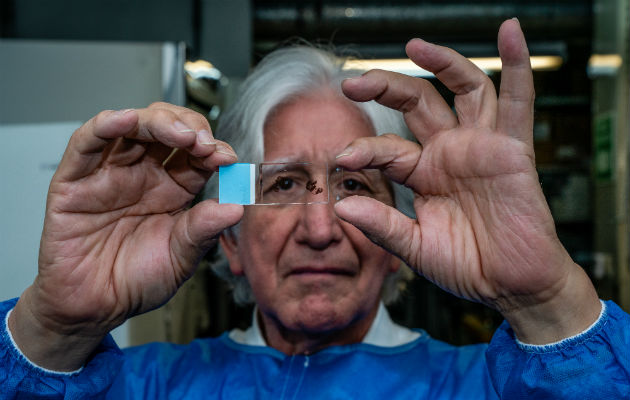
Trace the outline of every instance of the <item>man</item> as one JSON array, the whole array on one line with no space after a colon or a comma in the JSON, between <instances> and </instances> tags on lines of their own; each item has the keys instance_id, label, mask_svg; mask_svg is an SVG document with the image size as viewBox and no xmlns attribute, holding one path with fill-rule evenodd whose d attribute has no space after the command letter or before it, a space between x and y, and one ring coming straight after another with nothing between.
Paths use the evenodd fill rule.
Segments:
<instances>
[{"instance_id":1,"label":"man","mask_svg":"<svg viewBox=\"0 0 630 400\"><path fill-rule=\"evenodd\" d=\"M259 142L252 145L266 161L304 161L334 164L353 172L368 167L381 169L386 177L413 189L416 219L409 219L390 206L396 201L385 180L361 181L359 175L344 187L351 196L332 204L249 208L206 201L188 209L188 204L217 167L237 161L230 144L214 139L204 118L191 111L159 103L147 109L100 113L75 133L51 184L41 248L39 276L17 301L1 305L8 325L1 337L4 385L9 395L40 396L50 395L167 398L198 397L263 398L352 397L490 398L620 397L628 391L629 360L621 348L629 342L628 316L612 303L601 303L583 270L573 262L559 242L535 172L532 138L533 85L526 44L516 19L503 23L498 36L503 68L499 100L487 76L454 51L415 39L406 46L410 59L435 74L455 95L455 115L427 82L377 70L342 83L343 94L357 102L374 101L400 111L420 144L382 133L357 104L344 98L331 84L304 90L269 108L260 122ZM258 307L253 329L183 346L151 345L119 352L105 335L127 318L163 304L193 272L198 261L222 230L241 222L220 239L234 274L246 277ZM388 322L378 302L384 280L400 266L393 254L447 291L498 309L508 321L496 334L484 357L485 346L454 348Z\"/></svg>"}]
</instances>

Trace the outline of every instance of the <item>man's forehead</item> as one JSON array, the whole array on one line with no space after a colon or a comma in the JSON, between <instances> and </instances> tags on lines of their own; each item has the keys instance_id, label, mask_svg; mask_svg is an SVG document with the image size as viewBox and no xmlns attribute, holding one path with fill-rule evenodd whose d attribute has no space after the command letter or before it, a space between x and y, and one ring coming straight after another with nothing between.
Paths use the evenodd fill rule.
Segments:
<instances>
[{"instance_id":1,"label":"man's forehead","mask_svg":"<svg viewBox=\"0 0 630 400\"><path fill-rule=\"evenodd\" d=\"M336 96L323 98L311 97L286 104L271 115L264 127L263 131L265 151L264 162L326 162L330 164L334 164L336 156L340 153L355 139L374 135L374 130L372 125L356 107L348 103L347 99L340 99Z\"/></svg>"},{"instance_id":2,"label":"man's forehead","mask_svg":"<svg viewBox=\"0 0 630 400\"><path fill-rule=\"evenodd\" d=\"M324 163L330 166L336 166L336 153L332 151L309 149L311 150L305 149L304 151L294 152L290 154L281 156L269 157L265 156L265 163L308 163L319 164Z\"/></svg>"}]
</instances>

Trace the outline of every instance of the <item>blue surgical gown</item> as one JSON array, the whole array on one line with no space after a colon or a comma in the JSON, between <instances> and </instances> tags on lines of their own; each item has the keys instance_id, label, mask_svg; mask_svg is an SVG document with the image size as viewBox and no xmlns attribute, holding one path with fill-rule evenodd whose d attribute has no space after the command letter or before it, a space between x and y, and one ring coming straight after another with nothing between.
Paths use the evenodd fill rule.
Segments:
<instances>
[{"instance_id":1,"label":"blue surgical gown","mask_svg":"<svg viewBox=\"0 0 630 400\"><path fill-rule=\"evenodd\" d=\"M81 370L71 374L62 374L44 370L33 365L18 351L4 326L0 331L0 398L133 399L449 399L630 399L630 317L612 302L607 302L604 312L595 325L579 335L548 346L531 346L519 343L506 322L498 329L489 345L452 346L432 338L423 331L416 340L399 346L383 347L363 343L330 347L314 354L289 356L268 347L246 345L235 342L226 334L217 338L196 340L188 345L157 343L120 350L110 337L106 338ZM0 321L6 320L6 313L15 305L13 301L0 303Z\"/></svg>"}]
</instances>

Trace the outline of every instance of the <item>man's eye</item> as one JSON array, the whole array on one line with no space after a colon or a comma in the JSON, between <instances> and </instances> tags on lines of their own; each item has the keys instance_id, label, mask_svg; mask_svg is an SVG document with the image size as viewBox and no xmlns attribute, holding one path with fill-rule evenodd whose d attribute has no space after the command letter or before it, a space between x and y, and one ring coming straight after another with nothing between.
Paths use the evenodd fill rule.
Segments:
<instances>
[{"instance_id":1,"label":"man's eye","mask_svg":"<svg viewBox=\"0 0 630 400\"><path fill-rule=\"evenodd\" d=\"M351 191L355 191L362 190L366 189L365 185L364 185L360 182L354 179L347 179L343 181L343 186L344 190Z\"/></svg>"},{"instance_id":2,"label":"man's eye","mask_svg":"<svg viewBox=\"0 0 630 400\"><path fill-rule=\"evenodd\" d=\"M291 178L285 177L279 176L281 177L277 177L271 189L276 192L289 190L293 187L294 183L294 182Z\"/></svg>"}]
</instances>

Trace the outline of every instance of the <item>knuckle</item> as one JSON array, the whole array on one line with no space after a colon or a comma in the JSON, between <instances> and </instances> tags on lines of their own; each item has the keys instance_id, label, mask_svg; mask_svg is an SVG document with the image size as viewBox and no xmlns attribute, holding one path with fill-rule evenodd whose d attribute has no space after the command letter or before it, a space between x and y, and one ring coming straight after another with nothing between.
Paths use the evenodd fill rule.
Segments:
<instances>
[{"instance_id":1,"label":"knuckle","mask_svg":"<svg viewBox=\"0 0 630 400\"><path fill-rule=\"evenodd\" d=\"M367 77L380 76L387 73L387 71L380 69L371 69L364 73L363 76Z\"/></svg>"},{"instance_id":2,"label":"knuckle","mask_svg":"<svg viewBox=\"0 0 630 400\"><path fill-rule=\"evenodd\" d=\"M181 119L182 118L192 122L196 125L201 126L207 128L209 128L209 124L207 119L201 114L193 110L189 109L184 109L179 115Z\"/></svg>"},{"instance_id":3,"label":"knuckle","mask_svg":"<svg viewBox=\"0 0 630 400\"><path fill-rule=\"evenodd\" d=\"M165 121L170 120L174 118L174 113L171 111L167 109L161 108L157 108L154 110L152 110L153 117L158 120L163 121Z\"/></svg>"},{"instance_id":4,"label":"knuckle","mask_svg":"<svg viewBox=\"0 0 630 400\"><path fill-rule=\"evenodd\" d=\"M95 132L99 132L105 130L110 123L111 122L111 118L115 111L109 110L105 110L100 112L93 117L76 130L73 136L77 136L84 133Z\"/></svg>"},{"instance_id":5,"label":"knuckle","mask_svg":"<svg viewBox=\"0 0 630 400\"><path fill-rule=\"evenodd\" d=\"M387 140L390 140L394 142L398 142L402 140L403 140L399 135L392 133L387 133L379 135Z\"/></svg>"},{"instance_id":6,"label":"knuckle","mask_svg":"<svg viewBox=\"0 0 630 400\"><path fill-rule=\"evenodd\" d=\"M204 118L199 113L193 110L187 108L183 108L181 112L180 110L180 115L192 118L200 118L198 117Z\"/></svg>"},{"instance_id":7,"label":"knuckle","mask_svg":"<svg viewBox=\"0 0 630 400\"><path fill-rule=\"evenodd\" d=\"M91 120L92 125L95 126L100 126L112 115L113 111L109 110L104 110L95 115Z\"/></svg>"},{"instance_id":8,"label":"knuckle","mask_svg":"<svg viewBox=\"0 0 630 400\"><path fill-rule=\"evenodd\" d=\"M146 108L151 109L158 109L167 108L171 106L169 103L166 103L161 101L157 101L152 103Z\"/></svg>"}]
</instances>

